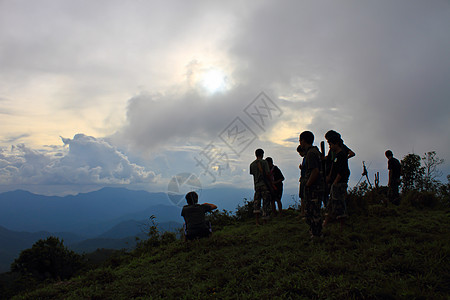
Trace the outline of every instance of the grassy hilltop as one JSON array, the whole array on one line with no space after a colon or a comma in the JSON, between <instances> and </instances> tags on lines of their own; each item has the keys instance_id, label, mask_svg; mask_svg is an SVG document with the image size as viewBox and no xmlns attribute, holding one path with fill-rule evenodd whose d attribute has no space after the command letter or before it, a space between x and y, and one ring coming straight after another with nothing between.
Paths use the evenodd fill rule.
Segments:
<instances>
[{"instance_id":1,"label":"grassy hilltop","mask_svg":"<svg viewBox=\"0 0 450 300\"><path fill-rule=\"evenodd\" d=\"M101 267L75 277L70 280L50 283L34 291L18 295L14 299L203 299L262 299L281 298L312 299L316 298L339 299L377 299L401 298L448 299L450 294L450 272L449 268L450 238L450 213L449 209L416 208L407 205L386 207L379 205L369 205L362 214L353 214L341 231L339 224L333 223L326 228L322 239L311 241L307 225L299 217L297 211L287 210L283 218L275 218L263 226L256 226L253 219L237 220L226 213L217 213L213 216L215 232L211 238L186 243L169 236L156 233L133 252L116 257Z\"/></svg>"}]
</instances>

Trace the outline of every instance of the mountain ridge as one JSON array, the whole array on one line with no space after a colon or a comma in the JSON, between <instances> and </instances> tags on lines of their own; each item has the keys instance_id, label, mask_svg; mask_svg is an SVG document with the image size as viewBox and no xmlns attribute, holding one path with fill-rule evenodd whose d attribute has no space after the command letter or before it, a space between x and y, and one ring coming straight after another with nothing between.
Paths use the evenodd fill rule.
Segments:
<instances>
[{"instance_id":1,"label":"mountain ridge","mask_svg":"<svg viewBox=\"0 0 450 300\"><path fill-rule=\"evenodd\" d=\"M0 196L0 225L15 231L69 231L74 232L85 224L93 224L118 218L124 215L147 209L153 205L162 204L170 204L166 194L162 193L151 193L143 191L134 191L123 188L104 188L97 191L64 196L45 196L31 193L23 190L1 193Z\"/></svg>"}]
</instances>

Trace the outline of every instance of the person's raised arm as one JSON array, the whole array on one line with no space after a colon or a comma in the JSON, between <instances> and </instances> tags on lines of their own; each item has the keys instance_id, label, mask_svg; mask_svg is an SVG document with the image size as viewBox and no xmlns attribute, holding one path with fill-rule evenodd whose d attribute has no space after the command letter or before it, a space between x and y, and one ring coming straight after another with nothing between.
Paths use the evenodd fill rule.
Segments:
<instances>
[{"instance_id":1,"label":"person's raised arm","mask_svg":"<svg viewBox=\"0 0 450 300\"><path fill-rule=\"evenodd\" d=\"M354 152L350 149L348 149L348 154L347 159L349 159L355 156L356 155L355 152Z\"/></svg>"},{"instance_id":2,"label":"person's raised arm","mask_svg":"<svg viewBox=\"0 0 450 300\"><path fill-rule=\"evenodd\" d=\"M211 210L217 209L217 206L215 204L205 203L203 204L207 205L211 207Z\"/></svg>"}]
</instances>

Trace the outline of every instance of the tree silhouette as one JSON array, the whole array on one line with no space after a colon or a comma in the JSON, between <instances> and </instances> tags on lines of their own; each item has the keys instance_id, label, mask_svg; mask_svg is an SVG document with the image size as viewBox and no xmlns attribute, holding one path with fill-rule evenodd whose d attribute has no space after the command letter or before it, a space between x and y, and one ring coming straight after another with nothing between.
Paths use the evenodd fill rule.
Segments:
<instances>
[{"instance_id":1,"label":"tree silhouette","mask_svg":"<svg viewBox=\"0 0 450 300\"><path fill-rule=\"evenodd\" d=\"M82 265L81 256L72 251L68 250L63 244L63 241L56 237L48 237L46 240L42 239L38 241L29 249L23 250L15 261L11 264L11 271L18 272L23 275L31 276L39 280L50 279L66 279L72 276Z\"/></svg>"},{"instance_id":2,"label":"tree silhouette","mask_svg":"<svg viewBox=\"0 0 450 300\"><path fill-rule=\"evenodd\" d=\"M424 154L422 158L416 154L407 154L402 160L402 175L403 193L406 193L412 190L420 191L437 192L439 191L442 184L436 179L442 175L442 172L438 170L439 165L443 164L444 160L438 157L435 151L431 151Z\"/></svg>"},{"instance_id":3,"label":"tree silhouette","mask_svg":"<svg viewBox=\"0 0 450 300\"><path fill-rule=\"evenodd\" d=\"M403 158L401 162L402 168L402 177L403 193L406 193L412 190L422 190L423 186L424 169L421 165L421 159L419 155L415 154L408 154Z\"/></svg>"},{"instance_id":4,"label":"tree silhouette","mask_svg":"<svg viewBox=\"0 0 450 300\"><path fill-rule=\"evenodd\" d=\"M430 191L436 192L438 190L440 183L436 178L442 176L442 172L438 170L438 166L444 163L444 159L441 159L437 156L435 151L426 152L422 158L422 161L424 165L424 172L423 181L425 190Z\"/></svg>"}]
</instances>

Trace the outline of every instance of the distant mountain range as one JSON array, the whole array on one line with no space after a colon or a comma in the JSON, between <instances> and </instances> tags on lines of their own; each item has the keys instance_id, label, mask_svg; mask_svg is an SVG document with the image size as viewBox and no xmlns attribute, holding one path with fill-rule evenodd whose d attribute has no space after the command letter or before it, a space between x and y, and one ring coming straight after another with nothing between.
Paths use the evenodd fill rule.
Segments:
<instances>
[{"instance_id":1,"label":"distant mountain range","mask_svg":"<svg viewBox=\"0 0 450 300\"><path fill-rule=\"evenodd\" d=\"M172 205L167 195L163 193L151 193L143 191L134 191L122 188L105 188L94 192L62 197L37 195L26 191L20 190L0 194L0 272L8 271L11 263L19 255L22 250L29 248L38 240L52 236L56 236L64 240L64 244L74 251L81 252L87 252L102 248L116 249L131 248L135 246L135 237L146 238L142 228L147 223L151 215L155 215L159 227L162 231L171 230L182 226L183 220L180 215L180 208Z\"/></svg>"},{"instance_id":2,"label":"distant mountain range","mask_svg":"<svg viewBox=\"0 0 450 300\"><path fill-rule=\"evenodd\" d=\"M150 215L138 214L144 211L157 215L158 211L152 207L159 205L157 209L171 211L160 214L169 217L169 219L158 218L158 221L181 221L179 214L179 209L171 204L166 194L162 193L151 193L144 191L134 191L123 188L104 188L98 191L62 197L37 195L26 191L19 190L0 194L0 225L12 230L33 232L38 231L61 232L72 232L89 237L93 237L98 235L120 222L130 218L122 218L127 215L134 215L143 220Z\"/></svg>"},{"instance_id":3,"label":"distant mountain range","mask_svg":"<svg viewBox=\"0 0 450 300\"><path fill-rule=\"evenodd\" d=\"M0 194L0 225L11 230L33 232L39 231L60 232L71 232L88 237L95 237L121 222L128 220L142 220L147 218L151 215L155 215L158 222L174 221L179 222L183 221L180 215L181 207L173 205L166 193L152 193L145 191L135 191L122 188L104 188L97 191L66 196L43 196L20 190ZM226 209L234 212L238 204L242 204L244 198L251 199L254 191L250 189L237 189L225 187L223 188L205 189L200 192L199 202L207 202L216 204L220 210Z\"/></svg>"},{"instance_id":4,"label":"distant mountain range","mask_svg":"<svg viewBox=\"0 0 450 300\"><path fill-rule=\"evenodd\" d=\"M128 190L124 188L104 188L98 191L61 197L57 196L46 196L34 194L27 191L19 190L0 194L0 272L8 271L13 260L18 257L21 251L30 247L38 240L53 236L63 239L66 246L70 249L80 253L86 253L94 251L99 248L112 249L134 248L136 244L136 237L145 238L145 230L150 224L149 216L155 215L158 226L161 231L175 231L182 226L184 221L181 216L181 207L176 206L171 203L167 194ZM244 198L251 199L253 191L249 189L236 189L224 187L225 188L206 189L200 192L200 202L208 202L217 204L219 208L234 211L238 204L242 204Z\"/></svg>"}]
</instances>

